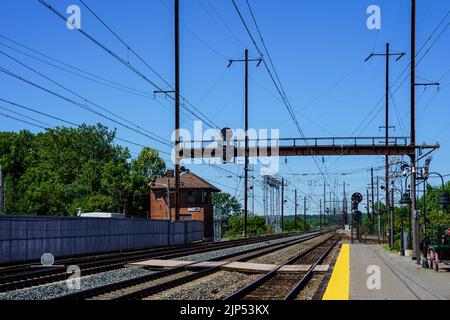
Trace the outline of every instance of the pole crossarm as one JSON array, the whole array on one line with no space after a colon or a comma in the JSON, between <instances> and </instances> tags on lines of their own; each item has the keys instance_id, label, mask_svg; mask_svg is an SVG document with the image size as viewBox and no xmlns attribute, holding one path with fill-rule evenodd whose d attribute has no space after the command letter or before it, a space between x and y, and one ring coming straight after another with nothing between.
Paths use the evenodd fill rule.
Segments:
<instances>
[{"instance_id":1,"label":"pole crossarm","mask_svg":"<svg viewBox=\"0 0 450 320\"><path fill-rule=\"evenodd\" d=\"M437 149L441 146L437 144L433 145L422 144L424 145L411 146L409 138L403 137L393 137L389 138L389 145L385 144L384 137L325 137L321 138L291 138L275 139L249 140L249 147L245 148L244 141L236 140L231 144L222 140L214 141L197 141L192 143L194 147L183 146L180 151L180 155L181 159L215 158L221 157L229 161L233 158L242 158L246 155L245 150L250 157L297 156L369 156L388 155L395 156L408 155L410 156L415 155L416 150Z\"/></svg>"}]
</instances>

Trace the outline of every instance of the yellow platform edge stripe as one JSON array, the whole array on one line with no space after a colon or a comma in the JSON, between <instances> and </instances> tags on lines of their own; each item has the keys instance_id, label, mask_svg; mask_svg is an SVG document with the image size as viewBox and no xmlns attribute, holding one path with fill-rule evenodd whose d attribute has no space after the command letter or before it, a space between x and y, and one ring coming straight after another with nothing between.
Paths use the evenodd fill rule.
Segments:
<instances>
[{"instance_id":1,"label":"yellow platform edge stripe","mask_svg":"<svg viewBox=\"0 0 450 320\"><path fill-rule=\"evenodd\" d=\"M333 272L325 292L321 300L349 300L350 273L349 267L350 259L350 244L343 244L339 253L338 258L334 267Z\"/></svg>"}]
</instances>

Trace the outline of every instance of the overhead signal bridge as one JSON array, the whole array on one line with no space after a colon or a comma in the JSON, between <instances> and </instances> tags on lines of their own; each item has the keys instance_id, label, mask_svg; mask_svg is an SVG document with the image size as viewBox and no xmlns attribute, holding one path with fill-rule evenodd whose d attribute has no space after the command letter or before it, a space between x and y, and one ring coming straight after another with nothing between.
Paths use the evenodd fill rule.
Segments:
<instances>
[{"instance_id":1,"label":"overhead signal bridge","mask_svg":"<svg viewBox=\"0 0 450 320\"><path fill-rule=\"evenodd\" d=\"M410 143L410 138L404 137L389 137L389 143L386 145L385 137L322 137L318 138L291 138L269 139L249 139L248 156L252 157L291 156L378 156L382 155L395 156L407 155L408 156L414 156L417 150L421 154L425 151L432 151L437 149L441 146L438 144L431 145L425 144L413 146ZM214 158L223 157L223 160L229 161L233 158L245 157L245 140L233 140L229 141L219 140L215 141L198 141L192 142L191 147L186 144L181 146L179 155L181 159L210 158Z\"/></svg>"}]
</instances>

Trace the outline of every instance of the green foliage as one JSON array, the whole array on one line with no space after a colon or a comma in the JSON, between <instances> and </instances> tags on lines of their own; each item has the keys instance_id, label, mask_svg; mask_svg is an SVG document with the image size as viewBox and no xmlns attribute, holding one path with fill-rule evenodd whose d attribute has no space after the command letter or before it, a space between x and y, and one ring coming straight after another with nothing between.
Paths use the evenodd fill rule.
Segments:
<instances>
[{"instance_id":1,"label":"green foliage","mask_svg":"<svg viewBox=\"0 0 450 320\"><path fill-rule=\"evenodd\" d=\"M288 216L284 218L284 223L283 230L287 232L304 231L310 230L311 226L307 223L305 227L303 216L298 216L297 218L297 222L295 225L295 217L291 216Z\"/></svg>"},{"instance_id":2,"label":"green foliage","mask_svg":"<svg viewBox=\"0 0 450 320\"><path fill-rule=\"evenodd\" d=\"M264 217L258 216L248 217L248 236L254 237L255 236L259 236L267 233L268 229L269 229L265 222ZM244 226L244 218L236 215L230 218L228 226L224 234L225 238L235 238L243 236Z\"/></svg>"},{"instance_id":3,"label":"green foliage","mask_svg":"<svg viewBox=\"0 0 450 320\"><path fill-rule=\"evenodd\" d=\"M424 219L424 208L426 213L427 239L429 244L439 242L440 237L444 228L450 227L450 207L443 208L439 205L438 200L442 193L442 189L441 186L435 187L427 184L425 202L423 195L417 198L417 209L419 212L420 236L421 242L423 241ZM394 249L399 251L401 238L402 218L403 216L403 230L412 236L412 231L410 228L411 220L409 208L406 206L403 207L403 214L399 206L394 208ZM385 227L383 231L388 232L389 224L389 218L388 214L385 210L385 206L381 202L380 207L382 209L381 224ZM444 187L447 192L450 192L450 181ZM417 191L422 191L422 186L421 189Z\"/></svg>"},{"instance_id":4,"label":"green foliage","mask_svg":"<svg viewBox=\"0 0 450 320\"><path fill-rule=\"evenodd\" d=\"M79 207L83 211L99 211L120 212L125 211L144 215L148 205L149 192L148 184L154 176L165 172L165 163L153 149L144 148L136 160L131 160L128 149L114 144L115 132L100 124L95 126L84 125L78 128L57 127L35 135L25 130L18 133L0 132L0 163L3 167L4 179L6 185L5 198L6 212L11 214L32 215L76 215Z\"/></svg>"},{"instance_id":5,"label":"green foliage","mask_svg":"<svg viewBox=\"0 0 450 320\"><path fill-rule=\"evenodd\" d=\"M425 203L427 230L427 234L428 242L438 243L442 234L441 233L444 228L450 228L450 206L443 208L439 205L438 200L442 193L442 187L434 187L428 184L426 192ZM422 196L419 200L417 205L421 212L422 213L424 209L424 199ZM445 191L450 194L450 181L444 187ZM421 227L420 229L422 237L423 229L423 215L421 215L420 219Z\"/></svg>"},{"instance_id":6,"label":"green foliage","mask_svg":"<svg viewBox=\"0 0 450 320\"><path fill-rule=\"evenodd\" d=\"M221 192L219 193L213 193L212 196L212 201L216 211L221 213L221 214L226 216L229 215L229 216L234 215L240 215L241 213L242 207L238 200L236 198L225 192Z\"/></svg>"}]
</instances>

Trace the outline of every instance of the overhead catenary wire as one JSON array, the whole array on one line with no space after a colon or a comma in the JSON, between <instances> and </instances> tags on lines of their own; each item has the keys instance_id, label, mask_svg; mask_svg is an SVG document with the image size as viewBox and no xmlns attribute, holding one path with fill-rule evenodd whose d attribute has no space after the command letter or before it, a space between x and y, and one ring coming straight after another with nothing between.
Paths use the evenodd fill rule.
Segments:
<instances>
[{"instance_id":1,"label":"overhead catenary wire","mask_svg":"<svg viewBox=\"0 0 450 320\"><path fill-rule=\"evenodd\" d=\"M179 23L190 33L201 43L212 52L220 58L224 60L227 60L227 57L226 57L221 53L217 50L215 49L200 37L190 28L185 24L183 22ZM160 2L165 9L170 13L173 14L173 11L163 2L165 1L160 0Z\"/></svg>"},{"instance_id":2,"label":"overhead catenary wire","mask_svg":"<svg viewBox=\"0 0 450 320\"><path fill-rule=\"evenodd\" d=\"M77 127L81 127L81 125L68 120L63 119L54 115L40 111L36 109L29 107L23 105L6 99L0 98L0 101L19 108L50 118L61 122L67 124ZM142 144L125 139L115 136L116 140L125 142L132 145L138 146L144 148L149 147ZM170 156L171 154L167 152L153 148L150 149L152 149L158 152L158 153ZM26 117L33 120L34 121L40 121L36 119L20 114L21 116ZM45 124L49 127L56 127L49 124L43 123ZM0 106L0 108L4 108L2 107Z\"/></svg>"},{"instance_id":3,"label":"overhead catenary wire","mask_svg":"<svg viewBox=\"0 0 450 320\"><path fill-rule=\"evenodd\" d=\"M106 87L137 96L147 98L155 101L170 113L174 114L173 108L169 108L158 99L155 100L153 95L139 89L132 88L126 85L105 78L74 66L57 59L51 57L11 39L0 34L0 37L5 39L38 55L64 66L64 68L56 64L37 57L22 51L0 42L0 45L3 46L20 54L33 59L50 66L86 80L88 80ZM195 120L192 116L184 110L180 110L189 120ZM68 69L69 68L75 70L75 72Z\"/></svg>"},{"instance_id":4,"label":"overhead catenary wire","mask_svg":"<svg viewBox=\"0 0 450 320\"><path fill-rule=\"evenodd\" d=\"M123 126L123 124L89 107L87 107L87 102L107 113L114 116L123 121L131 125L135 126L138 130L134 129L133 131L143 134L140 130L146 131L146 136L153 140L171 147L171 144L164 141L164 138L148 130L143 128L138 125L133 123L101 106L82 96L70 89L64 86L38 71L9 55L1 50L0 49L0 54L4 55L31 71L35 73L49 81L59 87L69 92L74 95L83 100L87 108L83 108L91 112L94 111L98 115L116 123ZM129 130L132 127L126 126Z\"/></svg>"},{"instance_id":5,"label":"overhead catenary wire","mask_svg":"<svg viewBox=\"0 0 450 320\"><path fill-rule=\"evenodd\" d=\"M59 98L76 106L91 112L99 116L117 124L128 129L137 133L145 136L153 140L158 141L155 138L126 124L120 122L93 109L82 103L76 101L58 93L54 91L44 87L32 81L26 79L0 66L0 72L1 72L9 76L26 83L32 86L50 94ZM171 144L161 139L160 143L167 146L171 146Z\"/></svg>"},{"instance_id":6,"label":"overhead catenary wire","mask_svg":"<svg viewBox=\"0 0 450 320\"><path fill-rule=\"evenodd\" d=\"M29 125L40 128L44 130L48 128L42 126L25 120L6 114L0 112L0 115L7 118L11 118L12 119Z\"/></svg>"},{"instance_id":7,"label":"overhead catenary wire","mask_svg":"<svg viewBox=\"0 0 450 320\"><path fill-rule=\"evenodd\" d=\"M392 92L392 96L396 94L396 93L401 87L405 82L410 74L410 72L408 72L403 80L401 80L403 76L408 70L410 66L410 61L393 83L390 88L397 86ZM431 33L430 35L424 42L417 52L415 57L419 57L419 55L426 46L428 42L430 42L438 31L449 15L450 11L446 13L446 14L437 25ZM370 112L366 116L364 119L353 132L351 135L355 134L361 127L364 123L372 114L383 101L385 97L384 93L383 95ZM420 64L424 57L431 51L431 46L424 55L417 60L416 66ZM369 126L367 125L362 131L361 134ZM376 117L375 115L369 123L373 121ZM400 84L398 86L397 84L400 80ZM377 114L382 111L380 109ZM442 32L439 37L442 36ZM436 42L435 40L433 46Z\"/></svg>"},{"instance_id":8,"label":"overhead catenary wire","mask_svg":"<svg viewBox=\"0 0 450 320\"><path fill-rule=\"evenodd\" d=\"M82 29L75 29L78 31L95 44L103 50L121 63L126 67L135 73L141 78L152 86L159 91L164 91L163 88L158 85L144 74L138 69L116 53ZM190 102L186 98L182 97L184 101L197 112L191 110L184 105L182 105L186 111L190 113L197 118L202 121L208 126L212 128L220 128L213 122L207 117ZM65 22L66 22L66 18L58 11L46 2L43 0L38 0L40 3L51 11L57 16ZM172 100L176 99L170 95L168 97ZM170 86L172 89L173 87L171 84Z\"/></svg>"},{"instance_id":9,"label":"overhead catenary wire","mask_svg":"<svg viewBox=\"0 0 450 320\"><path fill-rule=\"evenodd\" d=\"M450 14L450 11L448 11L433 30L429 36L424 42L415 55L417 59L416 66L420 64L431 49L437 42L447 29L449 27L450 23L447 24L423 55L419 59L419 54L423 51L427 44L432 40L434 36L439 30L444 23L447 18ZM381 111L383 107L382 103L385 97L385 93L378 101L375 105L371 110L360 123L350 136L353 136L359 130L361 135L376 118ZM391 88L397 86L394 90L390 91L391 98L395 95L397 91L401 88L410 75L410 72L407 72L410 65L410 61L405 67L401 73L396 79L391 86ZM332 166L343 156L340 156L334 160L331 166ZM366 121L366 120L370 118L369 122L360 130ZM406 72L406 75L403 79L403 76ZM373 115L374 111L376 113Z\"/></svg>"},{"instance_id":10,"label":"overhead catenary wire","mask_svg":"<svg viewBox=\"0 0 450 320\"><path fill-rule=\"evenodd\" d=\"M247 24L240 10L235 1L236 0L231 0L233 4L235 9L239 16L243 24L257 51L260 56L265 67L274 85L283 101L285 106L301 136L305 139L304 133L289 101L279 78L275 79L273 74L274 72L276 77L278 74L275 68L273 73L263 56L264 57L263 53L256 42L254 37ZM322 171L317 161L316 157L313 156L313 160L321 173ZM326 178L325 174L323 174L323 178L327 185L331 187L329 183ZM309 147L309 146L306 140L305 141L306 146ZM256 20L252 14L255 23L256 25ZM267 50L268 58L270 55ZM251 11L251 7L249 6L249 7ZM267 47L264 48L267 49Z\"/></svg>"},{"instance_id":11,"label":"overhead catenary wire","mask_svg":"<svg viewBox=\"0 0 450 320\"><path fill-rule=\"evenodd\" d=\"M5 107L0 106L0 109L2 109L16 115L20 116L29 120L35 121L36 122L47 127L53 127L49 124L44 122L22 114L18 112Z\"/></svg>"},{"instance_id":12,"label":"overhead catenary wire","mask_svg":"<svg viewBox=\"0 0 450 320\"><path fill-rule=\"evenodd\" d=\"M174 87L166 80L151 66L147 62L127 43L114 31L108 25L105 21L100 18L98 14L97 14L88 6L86 4L83 0L79 0L109 31L126 47L129 52L133 53L138 59L140 61L152 71L161 80L169 87L174 90ZM214 127L218 128L218 126L210 119L197 108L189 102L186 98L182 97L182 99L197 111L201 116L209 121L213 126L209 125L210 127ZM182 23L184 27L196 36L196 38L207 46L217 54L219 54L222 58L226 59L226 57L222 55L207 44L202 41L199 37L184 24ZM160 2L165 4L162 1ZM162 89L157 89L160 90Z\"/></svg>"},{"instance_id":13,"label":"overhead catenary wire","mask_svg":"<svg viewBox=\"0 0 450 320\"><path fill-rule=\"evenodd\" d=\"M16 41L4 36L0 34L0 38L2 38L33 53L49 60L55 62L55 63L50 62L32 55L23 51L0 42L0 45L5 47L16 52L45 64L72 74L85 79L99 83L105 86L144 97L154 97L149 93L138 89L132 88L126 85L110 80L69 64L45 54ZM75 70L76 72L69 70L68 68ZM59 67L57 64L63 65Z\"/></svg>"}]
</instances>

